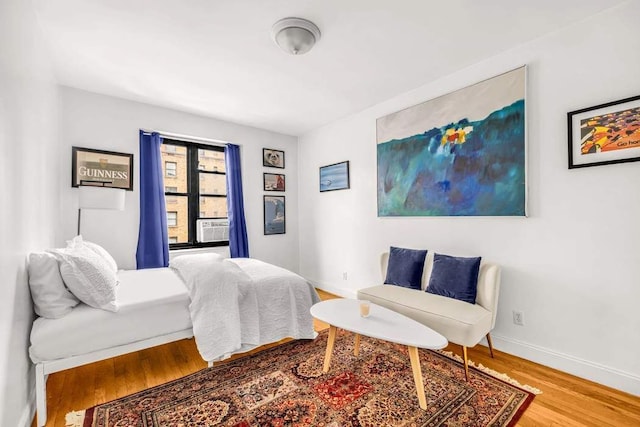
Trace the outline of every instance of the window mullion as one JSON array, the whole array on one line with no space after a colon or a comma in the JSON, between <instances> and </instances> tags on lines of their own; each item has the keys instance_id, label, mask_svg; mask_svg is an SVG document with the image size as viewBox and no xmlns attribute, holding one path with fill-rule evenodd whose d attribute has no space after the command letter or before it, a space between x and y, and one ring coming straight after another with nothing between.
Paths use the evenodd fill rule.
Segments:
<instances>
[{"instance_id":1,"label":"window mullion","mask_svg":"<svg viewBox=\"0 0 640 427\"><path fill-rule=\"evenodd\" d=\"M198 171L198 151L197 147L188 147L188 152L189 168L188 175L189 197L189 239L190 243L195 244L196 242L196 221L198 217L199 207L199 195L198 182L199 178Z\"/></svg>"}]
</instances>

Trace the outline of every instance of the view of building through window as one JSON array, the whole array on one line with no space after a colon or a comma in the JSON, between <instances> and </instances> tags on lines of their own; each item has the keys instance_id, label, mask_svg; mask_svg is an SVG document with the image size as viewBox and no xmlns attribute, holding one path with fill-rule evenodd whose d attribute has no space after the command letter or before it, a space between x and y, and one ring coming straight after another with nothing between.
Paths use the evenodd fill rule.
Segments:
<instances>
[{"instance_id":1,"label":"view of building through window","mask_svg":"<svg viewBox=\"0 0 640 427\"><path fill-rule=\"evenodd\" d=\"M224 151L219 147L204 148L200 145L181 141L165 140L161 148L167 217L168 235L170 244L192 244L196 242L195 229L197 219L214 219L227 218L226 183ZM192 231L190 236L190 224L192 224Z\"/></svg>"},{"instance_id":2,"label":"view of building through window","mask_svg":"<svg viewBox=\"0 0 640 427\"><path fill-rule=\"evenodd\" d=\"M174 162L165 161L165 176L168 177L176 177L177 171L177 164L178 163Z\"/></svg>"},{"instance_id":3,"label":"view of building through window","mask_svg":"<svg viewBox=\"0 0 640 427\"><path fill-rule=\"evenodd\" d=\"M176 227L177 225L177 212L173 211L168 211L167 214L167 226L170 227Z\"/></svg>"}]
</instances>

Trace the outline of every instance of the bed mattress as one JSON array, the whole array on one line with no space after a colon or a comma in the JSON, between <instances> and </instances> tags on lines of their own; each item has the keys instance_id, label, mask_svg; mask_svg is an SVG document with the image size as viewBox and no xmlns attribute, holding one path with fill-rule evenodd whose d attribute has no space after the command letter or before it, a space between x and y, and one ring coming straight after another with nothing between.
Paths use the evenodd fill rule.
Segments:
<instances>
[{"instance_id":1,"label":"bed mattress","mask_svg":"<svg viewBox=\"0 0 640 427\"><path fill-rule=\"evenodd\" d=\"M81 303L67 315L59 319L37 318L34 322L31 335L30 357L34 363L71 357L142 340L191 328L192 324L188 307L190 302L187 289L179 277L170 268L118 271L119 283L117 293L119 311L115 313L93 308Z\"/></svg>"}]
</instances>

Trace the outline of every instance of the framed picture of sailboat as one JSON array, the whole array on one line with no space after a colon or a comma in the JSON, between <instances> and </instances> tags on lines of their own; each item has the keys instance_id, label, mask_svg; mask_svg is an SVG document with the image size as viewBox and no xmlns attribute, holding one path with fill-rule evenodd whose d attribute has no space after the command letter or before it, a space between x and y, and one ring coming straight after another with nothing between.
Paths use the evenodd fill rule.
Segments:
<instances>
[{"instance_id":1,"label":"framed picture of sailboat","mask_svg":"<svg viewBox=\"0 0 640 427\"><path fill-rule=\"evenodd\" d=\"M320 192L348 189L350 188L349 167L349 161L344 161L342 162L320 167L319 170L319 186Z\"/></svg>"}]
</instances>

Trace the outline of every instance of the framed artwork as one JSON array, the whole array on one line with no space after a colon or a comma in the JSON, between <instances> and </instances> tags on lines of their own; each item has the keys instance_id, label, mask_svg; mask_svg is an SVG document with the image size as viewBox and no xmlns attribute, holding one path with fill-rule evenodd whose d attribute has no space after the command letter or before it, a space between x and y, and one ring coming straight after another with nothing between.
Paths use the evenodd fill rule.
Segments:
<instances>
[{"instance_id":1,"label":"framed artwork","mask_svg":"<svg viewBox=\"0 0 640 427\"><path fill-rule=\"evenodd\" d=\"M285 169L285 152L283 151L271 149L263 148L263 166L267 167L280 168Z\"/></svg>"},{"instance_id":2,"label":"framed artwork","mask_svg":"<svg viewBox=\"0 0 640 427\"><path fill-rule=\"evenodd\" d=\"M628 98L574 111L568 113L568 155L569 169L637 161L640 160L640 96Z\"/></svg>"},{"instance_id":3,"label":"framed artwork","mask_svg":"<svg viewBox=\"0 0 640 427\"><path fill-rule=\"evenodd\" d=\"M133 191L133 154L122 153L78 147L73 146L72 149L72 186L77 187L81 185L88 185L108 187L121 188L129 191Z\"/></svg>"},{"instance_id":4,"label":"framed artwork","mask_svg":"<svg viewBox=\"0 0 640 427\"><path fill-rule=\"evenodd\" d=\"M286 233L285 197L286 196L267 196L263 196L264 208L264 235L282 234Z\"/></svg>"},{"instance_id":5,"label":"framed artwork","mask_svg":"<svg viewBox=\"0 0 640 427\"><path fill-rule=\"evenodd\" d=\"M453 92L377 119L376 124L377 159L377 190L378 216L526 216L526 115L525 108L526 66L519 68Z\"/></svg>"},{"instance_id":6,"label":"framed artwork","mask_svg":"<svg viewBox=\"0 0 640 427\"><path fill-rule=\"evenodd\" d=\"M276 191L285 192L285 175L283 174L263 173L263 179L264 191Z\"/></svg>"},{"instance_id":7,"label":"framed artwork","mask_svg":"<svg viewBox=\"0 0 640 427\"><path fill-rule=\"evenodd\" d=\"M349 161L340 162L340 163L319 167L319 188L320 192L346 189L350 188L349 171Z\"/></svg>"}]
</instances>

